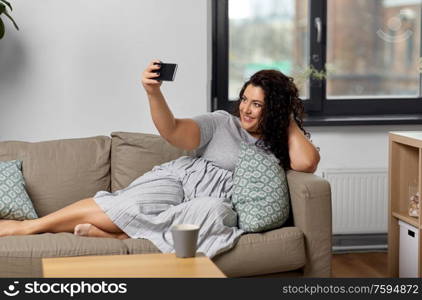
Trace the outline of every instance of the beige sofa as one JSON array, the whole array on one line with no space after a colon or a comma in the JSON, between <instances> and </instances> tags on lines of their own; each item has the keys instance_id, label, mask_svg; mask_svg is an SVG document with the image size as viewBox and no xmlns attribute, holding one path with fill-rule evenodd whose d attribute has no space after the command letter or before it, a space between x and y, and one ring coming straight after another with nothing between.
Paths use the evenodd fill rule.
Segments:
<instances>
[{"instance_id":1,"label":"beige sofa","mask_svg":"<svg viewBox=\"0 0 422 300\"><path fill-rule=\"evenodd\" d=\"M109 137L101 136L86 138L49 141L34 143L11 141L0 142L0 161L18 159L23 161L23 170L27 191L40 217L59 209L80 199L91 197L99 190L115 191L126 186L133 180L156 165L176 158L182 155L192 154L174 148L158 136L148 134L116 132ZM263 233L255 234L244 234L234 248L213 258L218 267L229 277L264 276L288 276L329 277L331 273L331 200L330 187L327 181L312 174L289 171L287 176L291 195L292 217L284 227ZM121 255L160 252L150 241L143 239L133 239L121 240L105 238L76 237L72 233L44 234L4 237L0 238L0 277L42 277L41 258L90 255Z\"/></svg>"}]
</instances>

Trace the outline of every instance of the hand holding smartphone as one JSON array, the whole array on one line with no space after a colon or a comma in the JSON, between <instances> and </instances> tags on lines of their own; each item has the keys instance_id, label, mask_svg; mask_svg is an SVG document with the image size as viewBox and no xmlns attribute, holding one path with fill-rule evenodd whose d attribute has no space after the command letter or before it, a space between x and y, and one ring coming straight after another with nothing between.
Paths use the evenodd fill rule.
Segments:
<instances>
[{"instance_id":1,"label":"hand holding smartphone","mask_svg":"<svg viewBox=\"0 0 422 300\"><path fill-rule=\"evenodd\" d=\"M177 68L177 64L171 63L167 63L159 62L161 63L156 62L155 65L160 65L160 69L153 72L159 73L160 75L154 79L161 81L173 81L175 77L175 75Z\"/></svg>"}]
</instances>

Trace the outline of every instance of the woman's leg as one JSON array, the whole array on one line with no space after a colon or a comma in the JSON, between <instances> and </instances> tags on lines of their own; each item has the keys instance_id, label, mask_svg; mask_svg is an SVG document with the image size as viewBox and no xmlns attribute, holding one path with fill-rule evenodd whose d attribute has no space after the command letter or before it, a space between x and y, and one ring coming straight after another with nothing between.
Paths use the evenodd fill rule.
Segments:
<instances>
[{"instance_id":1,"label":"woman's leg","mask_svg":"<svg viewBox=\"0 0 422 300\"><path fill-rule=\"evenodd\" d=\"M90 224L78 224L80 225L76 225L74 230L74 234L79 236L96 237L112 238L121 239L126 239L130 237L124 233L111 233L104 231L100 229L94 225Z\"/></svg>"},{"instance_id":2,"label":"woman's leg","mask_svg":"<svg viewBox=\"0 0 422 300\"><path fill-rule=\"evenodd\" d=\"M95 202L93 198L88 198L76 202L57 211L40 218L32 220L18 221L12 221L4 220L0 221L0 236L15 235L34 234L38 233L51 232L55 233L60 232L74 232L75 225L86 223L92 224L99 229L108 233L123 233L110 219Z\"/></svg>"}]
</instances>

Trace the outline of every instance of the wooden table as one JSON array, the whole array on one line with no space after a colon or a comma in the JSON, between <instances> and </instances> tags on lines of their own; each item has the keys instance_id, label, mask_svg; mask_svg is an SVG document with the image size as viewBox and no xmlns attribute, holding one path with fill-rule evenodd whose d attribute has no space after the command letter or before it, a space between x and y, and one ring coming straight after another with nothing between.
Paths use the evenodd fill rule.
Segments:
<instances>
[{"instance_id":1,"label":"wooden table","mask_svg":"<svg viewBox=\"0 0 422 300\"><path fill-rule=\"evenodd\" d=\"M185 277L196 278L226 277L208 257L199 254L195 257L189 258L179 258L172 254L158 254L115 255L107 256L86 256L55 258L42 258L43 277L89 278L96 277L96 278L139 277L172 277L180 278Z\"/></svg>"}]
</instances>

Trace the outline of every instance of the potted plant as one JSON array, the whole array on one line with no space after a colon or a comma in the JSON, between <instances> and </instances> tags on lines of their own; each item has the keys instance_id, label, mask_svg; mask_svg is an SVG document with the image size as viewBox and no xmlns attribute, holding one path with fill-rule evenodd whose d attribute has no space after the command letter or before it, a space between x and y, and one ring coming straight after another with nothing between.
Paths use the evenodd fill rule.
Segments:
<instances>
[{"instance_id":1,"label":"potted plant","mask_svg":"<svg viewBox=\"0 0 422 300\"><path fill-rule=\"evenodd\" d=\"M7 7L11 8L10 9L10 11L12 11L12 7L10 3L4 0L0 0L0 39L2 39L4 35L5 31L4 23L3 22L1 16L2 18L2 14L3 14L9 18L13 24L16 29L19 30L19 27L10 15L7 10Z\"/></svg>"}]
</instances>

